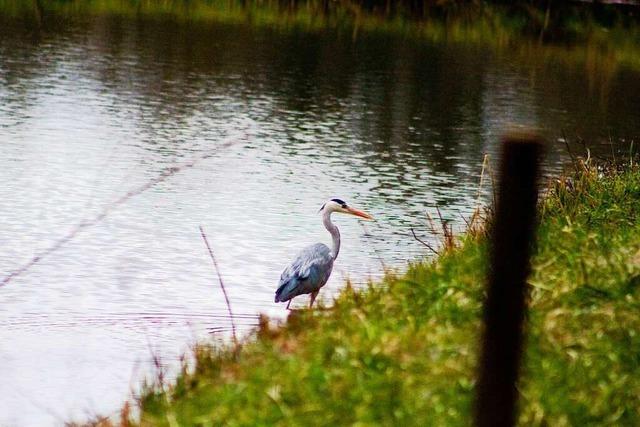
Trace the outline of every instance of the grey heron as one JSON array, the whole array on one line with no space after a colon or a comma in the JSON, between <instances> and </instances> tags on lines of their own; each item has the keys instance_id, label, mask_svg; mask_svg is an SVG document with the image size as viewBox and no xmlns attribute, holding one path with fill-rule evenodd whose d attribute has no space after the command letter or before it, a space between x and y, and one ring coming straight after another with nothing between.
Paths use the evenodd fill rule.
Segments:
<instances>
[{"instance_id":1,"label":"grey heron","mask_svg":"<svg viewBox=\"0 0 640 427\"><path fill-rule=\"evenodd\" d=\"M292 299L300 294L311 294L310 305L311 309L321 287L325 285L331 274L334 262L338 255L340 248L340 234L338 228L331 221L331 214L335 212L348 214L369 220L373 220L372 216L364 212L349 206L343 201L339 199L331 199L320 208L323 224L332 236L333 245L331 249L322 243L317 243L304 248L298 255L291 264L286 267L281 276L275 295L275 302L288 302L287 309L288 309Z\"/></svg>"}]
</instances>

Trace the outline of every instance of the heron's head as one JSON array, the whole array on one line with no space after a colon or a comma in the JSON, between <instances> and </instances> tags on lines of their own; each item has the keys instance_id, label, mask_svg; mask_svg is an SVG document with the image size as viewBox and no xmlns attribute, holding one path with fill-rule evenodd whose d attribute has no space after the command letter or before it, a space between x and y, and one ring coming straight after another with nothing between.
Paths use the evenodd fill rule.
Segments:
<instances>
[{"instance_id":1,"label":"heron's head","mask_svg":"<svg viewBox=\"0 0 640 427\"><path fill-rule=\"evenodd\" d=\"M321 207L320 212L333 213L331 212L343 213L352 215L369 220L375 219L370 215L360 210L354 208L350 206L345 202L340 199L335 198L328 201Z\"/></svg>"}]
</instances>

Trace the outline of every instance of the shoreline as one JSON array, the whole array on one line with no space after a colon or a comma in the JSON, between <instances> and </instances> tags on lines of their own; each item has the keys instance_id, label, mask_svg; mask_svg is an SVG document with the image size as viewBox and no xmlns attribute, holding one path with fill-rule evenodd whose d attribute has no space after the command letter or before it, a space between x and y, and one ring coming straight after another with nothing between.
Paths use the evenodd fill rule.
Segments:
<instances>
[{"instance_id":1,"label":"shoreline","mask_svg":"<svg viewBox=\"0 0 640 427\"><path fill-rule=\"evenodd\" d=\"M436 258L411 265L405 275L388 274L383 281L356 292L348 283L331 307L296 312L283 326L272 328L264 316L258 329L238 346L214 346L204 343L194 348L194 363L184 367L174 384L147 383L138 401L140 417L132 417L129 403L123 407L120 421L103 419L100 425L244 425L253 423L274 425L352 423L395 425L459 425L469 420L473 396L486 263L487 242L483 227L461 236ZM640 320L636 314L640 301L640 169L636 165L598 166L582 162L578 171L552 184L539 206L540 223L529 289L530 302L520 400L519 424L577 425L611 422L630 426L640 422L637 395L640 386L633 379L640 375Z\"/></svg>"}]
</instances>

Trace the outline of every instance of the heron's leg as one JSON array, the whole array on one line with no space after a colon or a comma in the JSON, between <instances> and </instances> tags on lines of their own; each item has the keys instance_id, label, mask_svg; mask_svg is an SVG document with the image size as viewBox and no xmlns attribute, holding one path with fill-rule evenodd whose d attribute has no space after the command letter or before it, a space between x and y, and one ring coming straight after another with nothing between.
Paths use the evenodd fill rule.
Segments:
<instances>
[{"instance_id":1,"label":"heron's leg","mask_svg":"<svg viewBox=\"0 0 640 427\"><path fill-rule=\"evenodd\" d=\"M287 306L286 307L287 310L289 310L289 308L290 304L292 300L291 298L288 302Z\"/></svg>"},{"instance_id":2,"label":"heron's leg","mask_svg":"<svg viewBox=\"0 0 640 427\"><path fill-rule=\"evenodd\" d=\"M311 308L317 296L319 291L317 291L312 293L311 292L310 303L309 308Z\"/></svg>"}]
</instances>

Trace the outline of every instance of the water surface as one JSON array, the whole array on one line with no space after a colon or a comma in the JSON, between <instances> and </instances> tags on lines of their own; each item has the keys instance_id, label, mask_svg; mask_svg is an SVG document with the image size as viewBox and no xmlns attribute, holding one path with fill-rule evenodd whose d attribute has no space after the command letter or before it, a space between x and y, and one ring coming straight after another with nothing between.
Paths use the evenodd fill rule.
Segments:
<instances>
[{"instance_id":1,"label":"water surface","mask_svg":"<svg viewBox=\"0 0 640 427\"><path fill-rule=\"evenodd\" d=\"M399 269L429 253L410 234L411 226L429 240L425 214L439 206L445 218L459 227L477 203L479 173L485 152L495 158L497 138L506 126L522 124L536 127L553 142L564 133L586 139L597 153L610 153L609 137L621 151L639 132L640 73L622 68L595 77L589 64L549 59L541 64L520 54L473 45L436 45L397 36L360 34L355 38L330 32L277 32L248 26L107 17L79 18L46 17L38 24L14 18L1 18L0 31L0 274L4 277L55 244L79 224L108 213L0 289L0 425L56 425L96 413L109 414L116 410L140 377L151 371L151 353L159 354L172 367L188 345L200 337L224 338L231 330L225 303L197 226L203 226L214 249L241 331L248 332L260 312L282 319L285 308L272 302L279 273L303 245L330 240L316 212L327 198L340 197L376 216L377 222L365 225L348 217L336 218L344 244L332 278L320 297L328 302L350 277L358 286L380 275L383 265ZM155 179L170 167L201 160L120 204L113 205L121 196ZM547 156L547 170L559 170L567 157L563 144L553 144ZM221 149L223 142L239 135L235 143Z\"/></svg>"}]
</instances>

